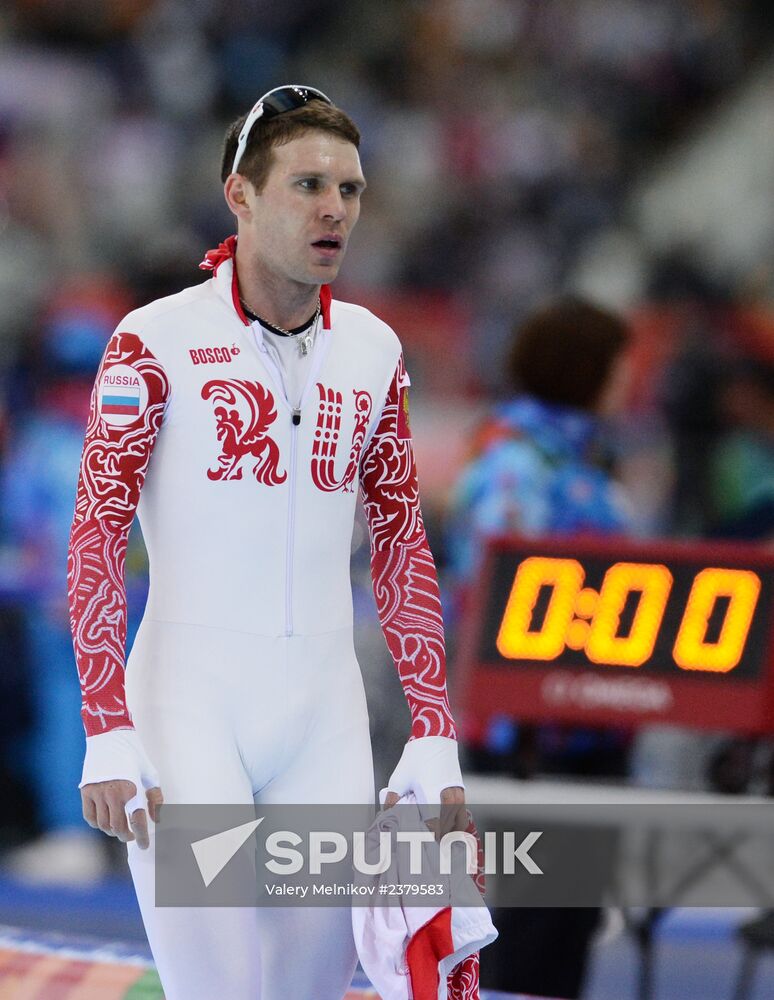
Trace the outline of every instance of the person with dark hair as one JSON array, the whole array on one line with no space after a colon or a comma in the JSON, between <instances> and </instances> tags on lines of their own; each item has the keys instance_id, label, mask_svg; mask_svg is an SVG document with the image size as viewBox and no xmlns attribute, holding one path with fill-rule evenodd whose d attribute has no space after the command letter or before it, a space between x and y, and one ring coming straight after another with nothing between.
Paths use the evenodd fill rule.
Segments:
<instances>
[{"instance_id":1,"label":"person with dark hair","mask_svg":"<svg viewBox=\"0 0 774 1000\"><path fill-rule=\"evenodd\" d=\"M499 405L477 433L472 456L457 482L452 499L449 536L452 572L460 580L468 579L474 571L481 540L496 534L554 535L584 532L609 534L628 530L630 519L625 496L608 472L599 449L600 419L619 408L628 386L627 327L618 316L582 300L566 299L533 314L516 331L508 362L513 397Z\"/></svg>"},{"instance_id":2,"label":"person with dark hair","mask_svg":"<svg viewBox=\"0 0 774 1000\"><path fill-rule=\"evenodd\" d=\"M366 701L353 645L349 557L358 485L369 524L373 583L381 623L412 714L411 736L389 784L388 806L411 789L421 801L464 804L455 730L446 693L443 627L436 573L423 526L408 417L408 376L395 332L362 307L332 300L329 284L338 274L366 187L358 156L359 132L348 116L312 87L288 86L267 93L226 134L222 173L225 197L239 231L204 258L211 279L132 312L120 323L105 352L92 397L70 544L71 621L82 689L87 748L81 787L86 820L127 843L132 877L167 1000L311 1000L341 1000L356 965L350 909L173 908L154 905L154 817L163 794L176 803L373 803L373 775ZM146 611L124 673L125 605L123 566L126 537L138 506L152 574ZM460 964L459 998L478 980L473 955Z\"/></svg>"},{"instance_id":3,"label":"person with dark hair","mask_svg":"<svg viewBox=\"0 0 774 1000\"><path fill-rule=\"evenodd\" d=\"M615 314L579 299L568 298L534 313L526 319L517 332L510 354L509 371L513 388L549 404L599 414L609 410L611 389L620 377L620 361L628 340L628 330L623 320Z\"/></svg>"},{"instance_id":4,"label":"person with dark hair","mask_svg":"<svg viewBox=\"0 0 774 1000\"><path fill-rule=\"evenodd\" d=\"M628 387L628 327L619 316L580 299L564 299L533 314L516 329L508 363L513 397L497 406L476 437L473 457L460 475L453 494L449 526L450 563L464 602L464 589L474 579L486 538L498 535L548 536L625 533L631 525L627 502L605 463L599 442L601 419L620 408ZM549 908L500 910L494 919L501 936L482 956L482 982L492 988L571 999L580 996L592 936L599 920L599 908ZM486 766L512 767L518 776L529 777L537 770L570 770L579 774L603 768L623 768L625 759L620 736L572 727L522 725L510 717L496 717L485 731L463 733L470 752Z\"/></svg>"}]
</instances>

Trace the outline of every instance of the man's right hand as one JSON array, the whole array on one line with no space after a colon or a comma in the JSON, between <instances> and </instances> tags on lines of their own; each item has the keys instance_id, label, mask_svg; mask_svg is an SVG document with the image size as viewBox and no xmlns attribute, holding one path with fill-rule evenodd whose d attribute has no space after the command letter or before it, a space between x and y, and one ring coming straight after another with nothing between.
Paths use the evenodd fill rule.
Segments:
<instances>
[{"instance_id":1,"label":"man's right hand","mask_svg":"<svg viewBox=\"0 0 774 1000\"><path fill-rule=\"evenodd\" d=\"M148 819L144 808L135 808L128 818L125 806L137 795L137 788L134 782L126 780L110 780L82 785L81 790L83 816L90 826L118 839L125 843L136 840L138 846L145 851L149 846ZM160 787L156 786L146 791L148 813L153 821L157 821L157 807L163 803L163 795Z\"/></svg>"},{"instance_id":2,"label":"man's right hand","mask_svg":"<svg viewBox=\"0 0 774 1000\"><path fill-rule=\"evenodd\" d=\"M159 776L143 747L138 733L134 729L122 728L87 737L83 773L80 785L84 817L91 826L119 839L123 842L136 841L140 848L147 849L149 845L148 814L153 822L157 822L157 809L163 802Z\"/></svg>"}]
</instances>

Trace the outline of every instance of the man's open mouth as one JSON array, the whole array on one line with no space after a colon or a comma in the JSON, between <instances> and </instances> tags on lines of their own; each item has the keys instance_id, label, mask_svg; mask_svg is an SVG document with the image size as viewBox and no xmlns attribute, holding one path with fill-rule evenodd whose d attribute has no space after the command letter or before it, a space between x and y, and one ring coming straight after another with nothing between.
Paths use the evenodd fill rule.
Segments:
<instances>
[{"instance_id":1,"label":"man's open mouth","mask_svg":"<svg viewBox=\"0 0 774 1000\"><path fill-rule=\"evenodd\" d=\"M324 249L339 249L341 246L341 241L334 238L327 238L316 241L312 244L313 246Z\"/></svg>"}]
</instances>

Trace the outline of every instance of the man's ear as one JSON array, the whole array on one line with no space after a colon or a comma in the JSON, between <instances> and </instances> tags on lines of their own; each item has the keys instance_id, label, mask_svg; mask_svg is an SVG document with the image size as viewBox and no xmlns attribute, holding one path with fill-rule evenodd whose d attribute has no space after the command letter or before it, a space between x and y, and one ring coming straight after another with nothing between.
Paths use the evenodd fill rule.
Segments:
<instances>
[{"instance_id":1,"label":"man's ear","mask_svg":"<svg viewBox=\"0 0 774 1000\"><path fill-rule=\"evenodd\" d=\"M248 219L251 215L251 210L248 204L247 195L247 190L250 183L242 174L232 173L227 178L224 185L224 197L231 212L240 219Z\"/></svg>"}]
</instances>

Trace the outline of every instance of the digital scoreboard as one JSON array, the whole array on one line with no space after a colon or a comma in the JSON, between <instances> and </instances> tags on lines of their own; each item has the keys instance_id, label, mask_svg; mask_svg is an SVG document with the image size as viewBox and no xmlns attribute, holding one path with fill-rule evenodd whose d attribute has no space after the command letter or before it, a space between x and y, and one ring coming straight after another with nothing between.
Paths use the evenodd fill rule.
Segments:
<instances>
[{"instance_id":1,"label":"digital scoreboard","mask_svg":"<svg viewBox=\"0 0 774 1000\"><path fill-rule=\"evenodd\" d=\"M510 538L491 541L462 626L462 639L455 677L455 700L472 720L484 721L496 714L532 721L546 720L638 726L658 722L747 733L774 732L774 633L771 626L774 597L774 554L760 547L713 544L639 544L624 540L543 540Z\"/></svg>"}]
</instances>

